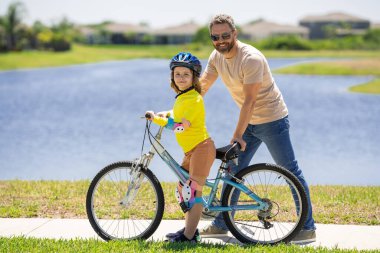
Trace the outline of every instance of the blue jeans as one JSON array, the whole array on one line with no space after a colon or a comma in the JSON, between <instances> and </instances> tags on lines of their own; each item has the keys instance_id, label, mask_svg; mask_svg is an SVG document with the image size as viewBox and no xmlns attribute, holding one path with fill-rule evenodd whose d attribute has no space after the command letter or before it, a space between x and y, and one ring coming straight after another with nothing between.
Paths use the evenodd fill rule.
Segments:
<instances>
[{"instance_id":1,"label":"blue jeans","mask_svg":"<svg viewBox=\"0 0 380 253\"><path fill-rule=\"evenodd\" d=\"M312 230L316 229L312 215L312 206L310 198L309 188L301 170L298 166L290 139L289 130L289 122L288 115L284 118L273 122L256 125L248 125L243 137L247 144L245 151L239 154L239 159L238 166L231 165L232 173L235 174L242 169L248 166L252 158L258 149L261 143L265 143L271 155L276 163L277 164L287 169L291 172L300 180L306 191L309 207L308 217L303 229L308 230ZM212 223L220 229L228 230L225 224L221 212ZM231 199L232 202L236 202L240 194L234 194ZM226 187L223 184L223 189Z\"/></svg>"}]
</instances>

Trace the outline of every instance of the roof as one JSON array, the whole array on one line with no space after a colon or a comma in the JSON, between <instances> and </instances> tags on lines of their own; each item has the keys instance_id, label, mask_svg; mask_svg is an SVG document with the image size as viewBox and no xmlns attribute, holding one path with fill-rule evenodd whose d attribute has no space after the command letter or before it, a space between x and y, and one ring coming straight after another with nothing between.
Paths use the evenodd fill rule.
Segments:
<instances>
[{"instance_id":1,"label":"roof","mask_svg":"<svg viewBox=\"0 0 380 253\"><path fill-rule=\"evenodd\" d=\"M331 13L324 15L313 15L307 16L301 19L300 22L324 22L329 21L327 22L336 21L345 22L349 21L354 22L365 21L369 22L368 20L357 17L352 15L339 12L334 12L336 13Z\"/></svg>"},{"instance_id":2,"label":"roof","mask_svg":"<svg viewBox=\"0 0 380 253\"><path fill-rule=\"evenodd\" d=\"M138 25L132 24L114 23L112 23L104 26L105 29L111 32L116 33L137 32L135 33L145 33L149 31L149 28L145 26Z\"/></svg>"},{"instance_id":3,"label":"roof","mask_svg":"<svg viewBox=\"0 0 380 253\"><path fill-rule=\"evenodd\" d=\"M90 35L95 33L95 29L85 26L79 26L78 29L81 34L86 35Z\"/></svg>"},{"instance_id":4,"label":"roof","mask_svg":"<svg viewBox=\"0 0 380 253\"><path fill-rule=\"evenodd\" d=\"M242 32L244 34L251 35L252 37L259 38L263 38L271 35L278 34L303 34L307 35L310 31L305 27L288 25L284 25L266 21L262 21L251 24L248 24L241 26Z\"/></svg>"},{"instance_id":5,"label":"roof","mask_svg":"<svg viewBox=\"0 0 380 253\"><path fill-rule=\"evenodd\" d=\"M202 26L193 22L189 22L177 26L165 27L167 28L160 29L153 31L153 34L158 35L194 35Z\"/></svg>"}]
</instances>

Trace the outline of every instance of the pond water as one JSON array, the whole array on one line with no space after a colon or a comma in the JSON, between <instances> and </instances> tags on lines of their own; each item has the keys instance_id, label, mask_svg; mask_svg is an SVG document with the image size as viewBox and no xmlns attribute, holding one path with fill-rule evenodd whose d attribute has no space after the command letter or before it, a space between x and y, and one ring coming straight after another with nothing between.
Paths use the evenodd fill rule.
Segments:
<instances>
[{"instance_id":1,"label":"pond water","mask_svg":"<svg viewBox=\"0 0 380 253\"><path fill-rule=\"evenodd\" d=\"M44 179L65 180L92 179L101 168L112 162L123 160L130 160L140 154L145 122L139 118L148 108L157 111L170 109L174 101L174 94L168 85L169 75L168 60L144 59L33 70L21 70L0 72L0 180L13 179ZM291 136L298 161L310 185L311 184L375 185L380 185L380 133L377 127L380 123L380 96L351 93L347 90L349 86L370 81L372 77L321 76L275 75L275 79L283 94L288 107L291 126ZM239 112L223 84L218 80L205 98L208 129L218 147L227 144L233 132ZM157 157L150 167L160 180L168 181L176 180L164 163ZM173 134L165 131L163 143L170 153L179 161L183 158L181 151L175 142ZM274 162L263 144L251 163ZM269 59L270 65L272 69L300 62L307 59ZM211 174L218 168L215 162Z\"/></svg>"}]
</instances>

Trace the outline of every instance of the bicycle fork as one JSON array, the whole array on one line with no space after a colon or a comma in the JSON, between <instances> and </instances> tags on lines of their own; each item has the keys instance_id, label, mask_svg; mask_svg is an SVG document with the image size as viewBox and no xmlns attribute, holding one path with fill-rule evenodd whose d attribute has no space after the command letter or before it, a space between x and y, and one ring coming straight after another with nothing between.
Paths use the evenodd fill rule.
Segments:
<instances>
[{"instance_id":1,"label":"bicycle fork","mask_svg":"<svg viewBox=\"0 0 380 253\"><path fill-rule=\"evenodd\" d=\"M138 159L132 164L131 175L131 181L129 185L126 193L124 197L120 202L120 206L128 207L133 201L140 187L143 180L143 175L140 171L141 169L141 165L140 160L142 159Z\"/></svg>"},{"instance_id":2,"label":"bicycle fork","mask_svg":"<svg viewBox=\"0 0 380 253\"><path fill-rule=\"evenodd\" d=\"M155 154L161 150L156 147L163 147L159 143L163 129L163 127L161 127L155 137L149 152L136 159L133 163L130 175L131 175L131 182L128 187L127 191L123 199L119 203L121 206L128 207L133 201L136 196L144 178L141 172L142 169L148 168L149 165ZM159 153L160 157L162 155Z\"/></svg>"},{"instance_id":3,"label":"bicycle fork","mask_svg":"<svg viewBox=\"0 0 380 253\"><path fill-rule=\"evenodd\" d=\"M138 158L133 162L131 171L130 173L131 177L131 181L129 185L126 193L124 197L120 202L120 206L128 207L133 201L136 196L144 178L143 173L141 173L141 169L148 168L150 162L153 158L155 153L153 149L151 149L148 153L143 155L139 158Z\"/></svg>"}]
</instances>

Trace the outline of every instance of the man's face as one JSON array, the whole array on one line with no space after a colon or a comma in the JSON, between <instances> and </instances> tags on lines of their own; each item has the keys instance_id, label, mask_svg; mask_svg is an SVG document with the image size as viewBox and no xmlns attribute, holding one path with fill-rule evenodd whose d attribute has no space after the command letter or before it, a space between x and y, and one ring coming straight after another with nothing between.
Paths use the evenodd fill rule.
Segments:
<instances>
[{"instance_id":1,"label":"man's face","mask_svg":"<svg viewBox=\"0 0 380 253\"><path fill-rule=\"evenodd\" d=\"M235 45L237 32L231 29L228 24L216 24L212 26L212 27L210 36L212 40L214 48L219 52L223 54L229 53L233 47Z\"/></svg>"}]
</instances>

